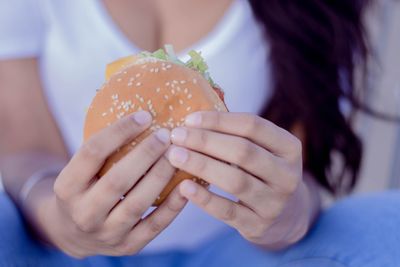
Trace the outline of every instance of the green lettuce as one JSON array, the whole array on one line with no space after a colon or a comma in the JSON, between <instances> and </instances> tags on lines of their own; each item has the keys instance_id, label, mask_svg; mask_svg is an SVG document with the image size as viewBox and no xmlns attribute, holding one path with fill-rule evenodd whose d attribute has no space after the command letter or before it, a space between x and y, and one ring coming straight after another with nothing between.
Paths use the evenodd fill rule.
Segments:
<instances>
[{"instance_id":1,"label":"green lettuce","mask_svg":"<svg viewBox=\"0 0 400 267\"><path fill-rule=\"evenodd\" d=\"M174 50L172 45L165 45L165 50L161 48L154 52L142 51L139 55L144 58L150 57L165 61L171 62L179 65L183 65L199 72L204 78L208 80L212 87L219 87L212 79L208 71L208 66L204 59L201 55L201 53L194 50L189 51L188 54L190 58L187 62L183 62L179 60Z\"/></svg>"}]
</instances>

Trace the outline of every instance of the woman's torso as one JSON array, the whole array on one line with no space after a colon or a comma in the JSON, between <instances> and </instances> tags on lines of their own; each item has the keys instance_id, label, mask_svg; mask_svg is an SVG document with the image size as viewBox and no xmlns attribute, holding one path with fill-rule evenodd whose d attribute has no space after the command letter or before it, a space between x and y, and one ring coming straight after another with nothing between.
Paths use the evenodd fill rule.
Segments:
<instances>
[{"instance_id":1,"label":"woman's torso","mask_svg":"<svg viewBox=\"0 0 400 267\"><path fill-rule=\"evenodd\" d=\"M50 108L56 120L70 152L74 153L81 144L85 111L96 91L104 81L104 66L117 58L138 52L140 45L133 42L130 34L118 26L118 19L113 20L111 7L109 12L104 3L99 0L62 0L56 1L44 0L42 12L45 27L43 37L40 63L43 85ZM242 112L259 113L269 96L270 80L267 61L268 47L264 40L261 27L256 23L248 3L244 0L234 0L210 27L209 32L192 44L185 44L184 40L179 42L182 49L181 58L185 59L184 54L190 49L200 50L207 61L214 80L225 90L227 108L233 112ZM212 218L193 205L190 202L172 224L145 248L142 252L158 251L171 248L189 249L210 238L227 227L222 223ZM174 34L165 35L165 41L170 41ZM215 192L231 197L213 187ZM147 44L151 44L151 35ZM192 35L192 40L197 39Z\"/></svg>"}]
</instances>

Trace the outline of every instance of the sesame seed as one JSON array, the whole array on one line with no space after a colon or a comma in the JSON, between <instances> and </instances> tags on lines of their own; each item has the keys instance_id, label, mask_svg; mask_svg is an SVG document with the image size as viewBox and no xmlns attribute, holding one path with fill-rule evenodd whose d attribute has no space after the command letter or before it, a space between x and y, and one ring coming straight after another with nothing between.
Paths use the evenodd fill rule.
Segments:
<instances>
[{"instance_id":1,"label":"sesame seed","mask_svg":"<svg viewBox=\"0 0 400 267\"><path fill-rule=\"evenodd\" d=\"M181 88L179 86L176 88L179 93L181 90Z\"/></svg>"},{"instance_id":2,"label":"sesame seed","mask_svg":"<svg viewBox=\"0 0 400 267\"><path fill-rule=\"evenodd\" d=\"M138 82L136 84L137 87L141 86L141 84L142 83Z\"/></svg>"},{"instance_id":3,"label":"sesame seed","mask_svg":"<svg viewBox=\"0 0 400 267\"><path fill-rule=\"evenodd\" d=\"M168 96L168 95L164 95L164 97L167 101L169 97Z\"/></svg>"},{"instance_id":4,"label":"sesame seed","mask_svg":"<svg viewBox=\"0 0 400 267\"><path fill-rule=\"evenodd\" d=\"M141 67L143 69L147 68L147 65L146 64Z\"/></svg>"},{"instance_id":5,"label":"sesame seed","mask_svg":"<svg viewBox=\"0 0 400 267\"><path fill-rule=\"evenodd\" d=\"M173 106L171 105L169 105L169 110L173 111L171 110L173 110Z\"/></svg>"},{"instance_id":6,"label":"sesame seed","mask_svg":"<svg viewBox=\"0 0 400 267\"><path fill-rule=\"evenodd\" d=\"M187 97L189 99L193 98L192 97L192 94L188 94Z\"/></svg>"},{"instance_id":7,"label":"sesame seed","mask_svg":"<svg viewBox=\"0 0 400 267\"><path fill-rule=\"evenodd\" d=\"M185 95L186 94L188 93L188 89L186 87L184 90Z\"/></svg>"},{"instance_id":8,"label":"sesame seed","mask_svg":"<svg viewBox=\"0 0 400 267\"><path fill-rule=\"evenodd\" d=\"M161 89L158 87L157 89L156 87L156 92L159 93Z\"/></svg>"},{"instance_id":9,"label":"sesame seed","mask_svg":"<svg viewBox=\"0 0 400 267\"><path fill-rule=\"evenodd\" d=\"M193 82L195 85L197 82L197 81L194 77Z\"/></svg>"},{"instance_id":10,"label":"sesame seed","mask_svg":"<svg viewBox=\"0 0 400 267\"><path fill-rule=\"evenodd\" d=\"M137 94L135 94L135 97L138 99L140 99L140 96Z\"/></svg>"},{"instance_id":11,"label":"sesame seed","mask_svg":"<svg viewBox=\"0 0 400 267\"><path fill-rule=\"evenodd\" d=\"M179 102L182 106L183 104L183 100L181 99L179 99Z\"/></svg>"},{"instance_id":12,"label":"sesame seed","mask_svg":"<svg viewBox=\"0 0 400 267\"><path fill-rule=\"evenodd\" d=\"M191 109L190 105L189 107L186 108L186 111L190 111Z\"/></svg>"},{"instance_id":13,"label":"sesame seed","mask_svg":"<svg viewBox=\"0 0 400 267\"><path fill-rule=\"evenodd\" d=\"M159 68L155 68L154 72L157 73L159 72Z\"/></svg>"},{"instance_id":14,"label":"sesame seed","mask_svg":"<svg viewBox=\"0 0 400 267\"><path fill-rule=\"evenodd\" d=\"M127 74L127 71L124 71L123 74Z\"/></svg>"},{"instance_id":15,"label":"sesame seed","mask_svg":"<svg viewBox=\"0 0 400 267\"><path fill-rule=\"evenodd\" d=\"M105 112L103 113L102 114L103 118L104 117L108 114Z\"/></svg>"},{"instance_id":16,"label":"sesame seed","mask_svg":"<svg viewBox=\"0 0 400 267\"><path fill-rule=\"evenodd\" d=\"M170 85L170 82L166 82L165 85L168 86Z\"/></svg>"},{"instance_id":17,"label":"sesame seed","mask_svg":"<svg viewBox=\"0 0 400 267\"><path fill-rule=\"evenodd\" d=\"M173 89L171 89L171 93L174 94L175 94L175 90Z\"/></svg>"},{"instance_id":18,"label":"sesame seed","mask_svg":"<svg viewBox=\"0 0 400 267\"><path fill-rule=\"evenodd\" d=\"M174 84L178 84L178 81L174 80L173 81Z\"/></svg>"},{"instance_id":19,"label":"sesame seed","mask_svg":"<svg viewBox=\"0 0 400 267\"><path fill-rule=\"evenodd\" d=\"M142 97L138 100L140 100L140 102L144 103L144 98Z\"/></svg>"},{"instance_id":20,"label":"sesame seed","mask_svg":"<svg viewBox=\"0 0 400 267\"><path fill-rule=\"evenodd\" d=\"M137 78L141 76L141 75L142 74L138 73L134 76Z\"/></svg>"},{"instance_id":21,"label":"sesame seed","mask_svg":"<svg viewBox=\"0 0 400 267\"><path fill-rule=\"evenodd\" d=\"M172 68L172 66L173 65L169 64L165 67L168 69Z\"/></svg>"},{"instance_id":22,"label":"sesame seed","mask_svg":"<svg viewBox=\"0 0 400 267\"><path fill-rule=\"evenodd\" d=\"M162 70L164 71L168 70L164 67L162 67Z\"/></svg>"},{"instance_id":23,"label":"sesame seed","mask_svg":"<svg viewBox=\"0 0 400 267\"><path fill-rule=\"evenodd\" d=\"M154 72L154 68L151 68L150 71L152 74Z\"/></svg>"},{"instance_id":24,"label":"sesame seed","mask_svg":"<svg viewBox=\"0 0 400 267\"><path fill-rule=\"evenodd\" d=\"M117 81L118 82L122 81L122 79L120 78L118 78Z\"/></svg>"},{"instance_id":25,"label":"sesame seed","mask_svg":"<svg viewBox=\"0 0 400 267\"><path fill-rule=\"evenodd\" d=\"M151 104L151 100L150 98L147 102L147 104Z\"/></svg>"},{"instance_id":26,"label":"sesame seed","mask_svg":"<svg viewBox=\"0 0 400 267\"><path fill-rule=\"evenodd\" d=\"M136 78L132 77L128 80L131 82L135 80L135 79Z\"/></svg>"},{"instance_id":27,"label":"sesame seed","mask_svg":"<svg viewBox=\"0 0 400 267\"><path fill-rule=\"evenodd\" d=\"M185 80L181 80L180 82L181 84L185 84L187 82Z\"/></svg>"},{"instance_id":28,"label":"sesame seed","mask_svg":"<svg viewBox=\"0 0 400 267\"><path fill-rule=\"evenodd\" d=\"M114 109L112 107L109 109L111 114L112 112L113 114Z\"/></svg>"},{"instance_id":29,"label":"sesame seed","mask_svg":"<svg viewBox=\"0 0 400 267\"><path fill-rule=\"evenodd\" d=\"M133 84L134 83L130 82L126 85L128 85L128 87L132 86Z\"/></svg>"}]
</instances>

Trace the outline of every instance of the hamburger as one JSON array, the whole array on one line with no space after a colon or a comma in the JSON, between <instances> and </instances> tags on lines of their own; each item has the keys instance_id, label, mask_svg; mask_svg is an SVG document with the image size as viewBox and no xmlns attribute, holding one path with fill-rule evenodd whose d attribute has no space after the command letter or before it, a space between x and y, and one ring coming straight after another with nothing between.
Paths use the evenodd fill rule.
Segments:
<instances>
[{"instance_id":1,"label":"hamburger","mask_svg":"<svg viewBox=\"0 0 400 267\"><path fill-rule=\"evenodd\" d=\"M98 177L102 176L118 161L153 131L162 128L172 129L184 125L184 120L187 115L195 111L208 110L227 111L224 101L224 94L220 87L211 79L207 65L200 53L193 51L188 52L190 59L186 62L179 60L170 45L166 45L165 49L160 49L154 52L145 51L138 54L119 59L107 65L106 70L106 80L102 87L96 93L87 111L84 128L84 140L121 118L137 111L146 110L152 114L152 123L149 128L133 140L121 147L107 159L99 172ZM152 205L157 206L161 204L172 190L184 179L190 179L205 187L209 186L207 182L181 170L176 170L173 177Z\"/></svg>"}]
</instances>

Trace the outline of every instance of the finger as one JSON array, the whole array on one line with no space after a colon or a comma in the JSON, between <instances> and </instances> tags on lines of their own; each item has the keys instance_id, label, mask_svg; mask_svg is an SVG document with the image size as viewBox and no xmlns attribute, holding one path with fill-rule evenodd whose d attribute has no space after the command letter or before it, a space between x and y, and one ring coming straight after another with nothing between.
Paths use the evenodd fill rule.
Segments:
<instances>
[{"instance_id":1,"label":"finger","mask_svg":"<svg viewBox=\"0 0 400 267\"><path fill-rule=\"evenodd\" d=\"M236 196L250 208L260 214L268 201L268 199L272 198L272 190L263 182L242 170L194 151L172 145L166 154L172 165L205 180L211 184L215 185L224 191Z\"/></svg>"},{"instance_id":2,"label":"finger","mask_svg":"<svg viewBox=\"0 0 400 267\"><path fill-rule=\"evenodd\" d=\"M178 189L176 187L171 193L164 202L144 219L137 224L133 229L127 236L125 240L117 249L123 252L127 252L127 254L131 254L136 252L145 246L166 228L176 217L181 211L184 207L187 202L187 199L181 196Z\"/></svg>"},{"instance_id":3,"label":"finger","mask_svg":"<svg viewBox=\"0 0 400 267\"><path fill-rule=\"evenodd\" d=\"M165 157L161 157L146 175L126 196L124 200L119 203L111 212L105 222L105 228L110 230L117 239L121 237L131 230L132 227L141 219L143 215L155 201L170 180L174 174L176 169L173 167Z\"/></svg>"},{"instance_id":4,"label":"finger","mask_svg":"<svg viewBox=\"0 0 400 267\"><path fill-rule=\"evenodd\" d=\"M255 212L248 208L240 204L215 194L202 187L190 180L184 180L179 186L180 193L199 207L212 216L222 221L236 229L247 234L257 229L262 225L261 220Z\"/></svg>"},{"instance_id":5,"label":"finger","mask_svg":"<svg viewBox=\"0 0 400 267\"><path fill-rule=\"evenodd\" d=\"M263 148L245 138L227 134L206 130L187 127L174 128L171 134L171 139L172 143L194 150L213 157L236 165L267 182L269 182L275 178L279 177L279 167L281 163L278 158Z\"/></svg>"},{"instance_id":6,"label":"finger","mask_svg":"<svg viewBox=\"0 0 400 267\"><path fill-rule=\"evenodd\" d=\"M301 142L286 130L277 126L271 122L262 118L249 113L216 112L214 111L203 111L199 112L195 112L186 117L185 124L187 126L207 129L230 134L245 137L265 148L273 153L283 157L292 157L293 154L301 156Z\"/></svg>"},{"instance_id":7,"label":"finger","mask_svg":"<svg viewBox=\"0 0 400 267\"><path fill-rule=\"evenodd\" d=\"M102 130L95 134L85 142L75 155L74 155L57 180L58 186L72 192L77 192L87 188L89 183L103 165L104 162L107 157L124 144L133 139L150 126L151 120L151 115L147 112L135 112L133 115L127 116L117 121L110 126Z\"/></svg>"},{"instance_id":8,"label":"finger","mask_svg":"<svg viewBox=\"0 0 400 267\"><path fill-rule=\"evenodd\" d=\"M121 196L124 196L163 154L166 150L170 143L169 137L170 133L167 129L161 129L154 133L153 133L141 142L124 157L118 162L100 179L90 188L85 196L82 204L85 208L90 207L90 210L87 211L87 215L97 219L99 223L104 221L110 211L120 200Z\"/></svg>"}]
</instances>

